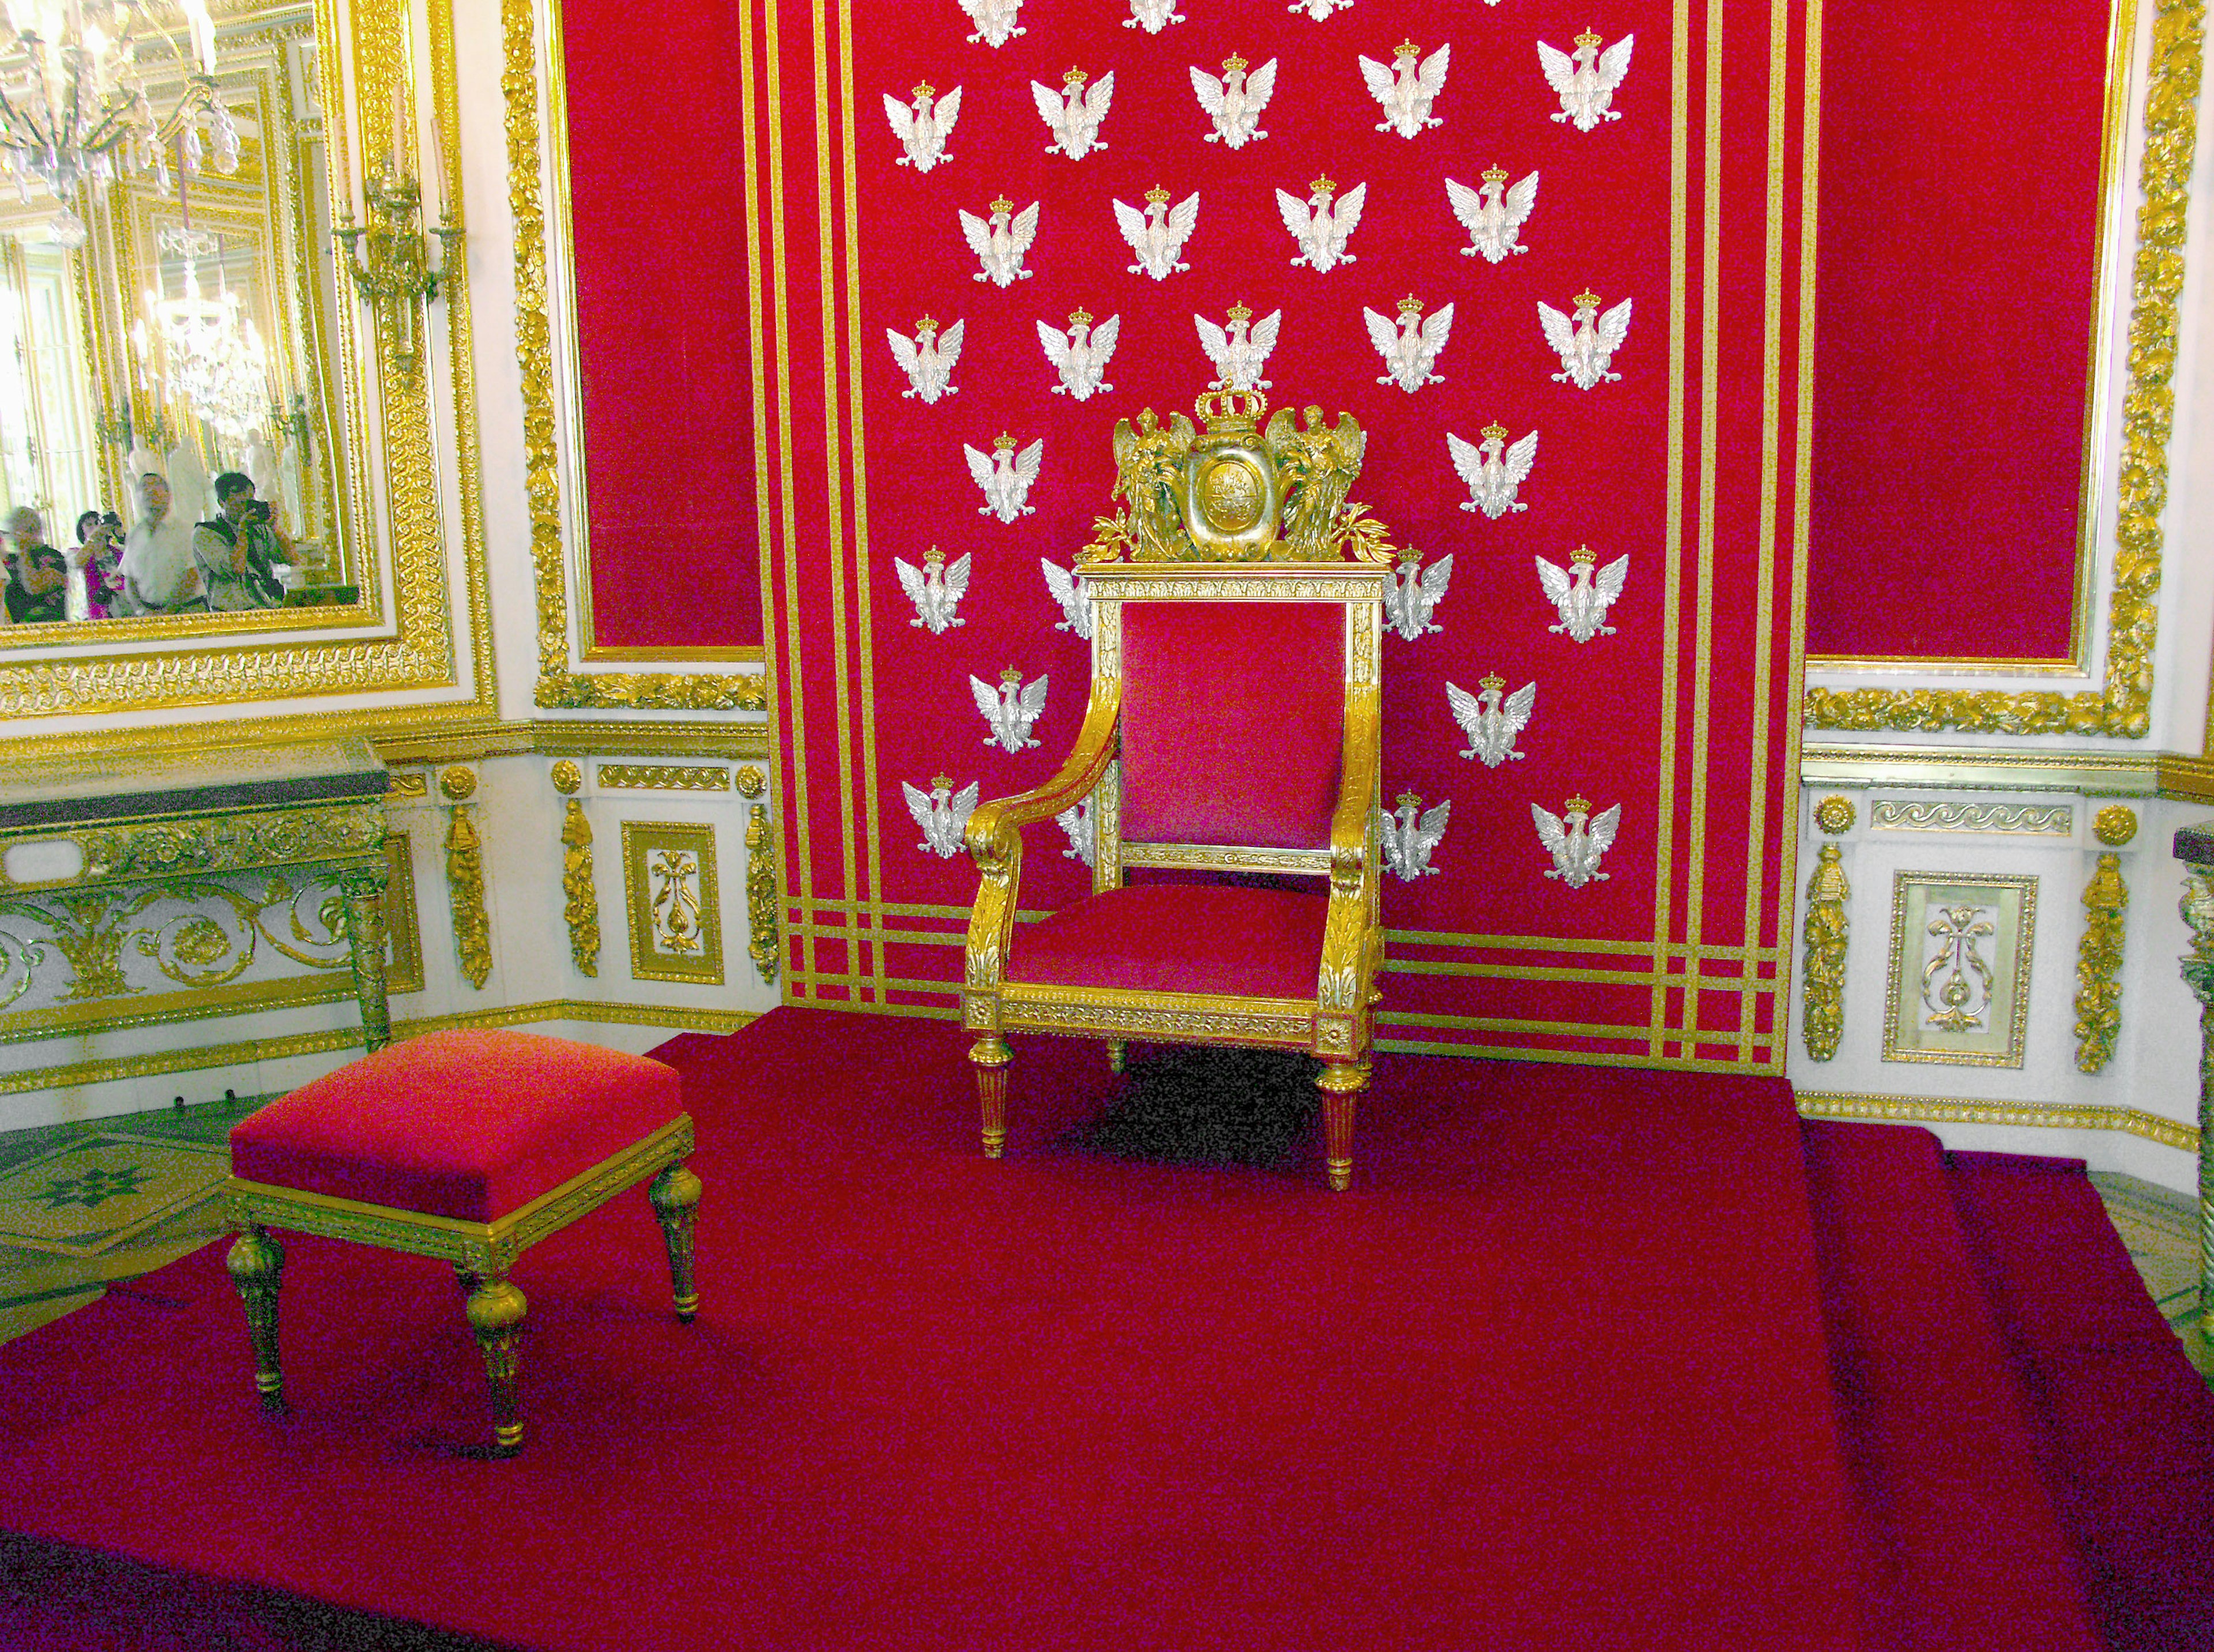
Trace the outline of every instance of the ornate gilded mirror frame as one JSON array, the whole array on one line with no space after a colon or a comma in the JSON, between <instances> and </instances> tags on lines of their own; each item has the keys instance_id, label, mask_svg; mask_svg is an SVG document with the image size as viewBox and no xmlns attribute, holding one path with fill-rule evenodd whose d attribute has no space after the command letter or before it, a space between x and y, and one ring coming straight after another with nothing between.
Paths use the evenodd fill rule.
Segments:
<instances>
[{"instance_id":1,"label":"ornate gilded mirror frame","mask_svg":"<svg viewBox=\"0 0 2214 1652\"><path fill-rule=\"evenodd\" d=\"M361 696L372 696L376 727L398 732L490 716L495 708L486 596L469 293L466 269L452 0L312 0L313 43L291 58L311 79L287 87L282 52L268 49L311 15L306 0L215 0L215 19L224 85L289 145L290 199L272 205L266 224L230 226L267 237L284 258L306 355L297 382L321 405L308 411L343 455L324 474L346 582L359 587L358 603L235 614L150 616L40 626L34 640L0 627L0 719L52 720L9 743L9 759L47 759L96 752L116 737L79 719L211 706L267 707L267 714L220 724L223 740L303 737L362 727ZM431 264L441 266L433 297L393 301L332 244L331 226L368 225L361 263L376 265L380 221L370 187L395 174L420 188ZM139 748L205 743L211 725L180 719L131 735ZM119 217L119 239L132 248L162 227L171 204L157 200ZM90 280L81 300L113 327L119 299ZM91 363L95 395L112 399L117 369ZM305 174L321 110L319 177ZM219 190L195 209L223 215ZM333 710L328 695L356 701Z\"/></svg>"}]
</instances>

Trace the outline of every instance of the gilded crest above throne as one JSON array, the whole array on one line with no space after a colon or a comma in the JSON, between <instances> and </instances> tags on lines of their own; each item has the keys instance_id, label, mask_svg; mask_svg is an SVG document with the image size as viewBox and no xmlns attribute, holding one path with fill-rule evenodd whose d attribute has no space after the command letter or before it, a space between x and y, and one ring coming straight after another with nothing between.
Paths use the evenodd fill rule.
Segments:
<instances>
[{"instance_id":1,"label":"gilded crest above throne","mask_svg":"<svg viewBox=\"0 0 2214 1652\"><path fill-rule=\"evenodd\" d=\"M1121 502L1114 515L1098 518L1085 562L1253 561L1389 561L1391 553L1380 525L1346 499L1365 456L1366 435L1349 413L1327 423L1319 407L1307 407L1299 420L1285 407L1262 421L1268 405L1257 390L1214 390L1199 396L1196 407L1204 430L1177 412L1163 425L1150 408L1116 423L1112 441L1118 471L1113 497Z\"/></svg>"}]
</instances>

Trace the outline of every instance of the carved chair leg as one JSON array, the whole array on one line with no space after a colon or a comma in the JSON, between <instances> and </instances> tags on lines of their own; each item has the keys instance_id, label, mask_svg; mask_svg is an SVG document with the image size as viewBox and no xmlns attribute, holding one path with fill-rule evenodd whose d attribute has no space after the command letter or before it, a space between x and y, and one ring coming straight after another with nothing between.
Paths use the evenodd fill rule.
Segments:
<instances>
[{"instance_id":1,"label":"carved chair leg","mask_svg":"<svg viewBox=\"0 0 2214 1652\"><path fill-rule=\"evenodd\" d=\"M987 1033L977 1037L969 1052L969 1060L976 1065L982 1150L987 1158L997 1159L1003 1156L1006 1135L1006 1094L1007 1070L1012 1054L1005 1039L996 1033Z\"/></svg>"},{"instance_id":2,"label":"carved chair leg","mask_svg":"<svg viewBox=\"0 0 2214 1652\"><path fill-rule=\"evenodd\" d=\"M670 1263L675 1312L681 1321L690 1323L697 1314L699 1301L694 1274L694 1218L703 1190L700 1179L681 1161L666 1166L651 1182L648 1194L663 1230Z\"/></svg>"},{"instance_id":3,"label":"carved chair leg","mask_svg":"<svg viewBox=\"0 0 2214 1652\"><path fill-rule=\"evenodd\" d=\"M1107 1041L1107 1056L1110 1071L1118 1074L1125 1072L1127 1058L1127 1041L1118 1039Z\"/></svg>"},{"instance_id":4,"label":"carved chair leg","mask_svg":"<svg viewBox=\"0 0 2214 1652\"><path fill-rule=\"evenodd\" d=\"M1369 1082L1370 1067L1368 1061L1326 1061L1316 1081L1323 1093L1328 1186L1336 1192L1349 1190L1352 1178L1352 1147L1357 1097Z\"/></svg>"},{"instance_id":5,"label":"carved chair leg","mask_svg":"<svg viewBox=\"0 0 2214 1652\"><path fill-rule=\"evenodd\" d=\"M513 1456L523 1443L523 1427L517 1412L517 1383L522 1327L529 1307L523 1294L514 1284L495 1276L483 1278L463 1307L482 1353L490 1386L494 1432L493 1456Z\"/></svg>"},{"instance_id":6,"label":"carved chair leg","mask_svg":"<svg viewBox=\"0 0 2214 1652\"><path fill-rule=\"evenodd\" d=\"M284 1257L284 1248L259 1225L246 1225L227 1255L227 1268L242 1300L256 1365L256 1386L263 1410L277 1416L287 1410L278 1350L278 1294Z\"/></svg>"}]
</instances>

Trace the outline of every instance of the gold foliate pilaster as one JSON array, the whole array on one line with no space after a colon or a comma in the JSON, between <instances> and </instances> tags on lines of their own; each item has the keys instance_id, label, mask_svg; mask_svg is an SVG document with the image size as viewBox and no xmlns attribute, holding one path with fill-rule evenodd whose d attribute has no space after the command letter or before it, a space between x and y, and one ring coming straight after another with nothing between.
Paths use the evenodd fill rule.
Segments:
<instances>
[{"instance_id":1,"label":"gold foliate pilaster","mask_svg":"<svg viewBox=\"0 0 2214 1652\"><path fill-rule=\"evenodd\" d=\"M564 758L552 766L552 784L567 798L560 837L564 847L562 885L566 899L564 916L570 935L573 963L580 974L596 977L600 939L596 897L593 879L592 834L582 805L572 795L582 785L582 773L577 762Z\"/></svg>"},{"instance_id":2,"label":"gold foliate pilaster","mask_svg":"<svg viewBox=\"0 0 2214 1652\"><path fill-rule=\"evenodd\" d=\"M539 669L534 699L540 708L759 712L767 708L764 674L618 673L581 675L570 670L567 578L563 544L540 135L540 102L531 0L502 0L503 76L517 303L517 334L523 416L527 493L537 604Z\"/></svg>"},{"instance_id":3,"label":"gold foliate pilaster","mask_svg":"<svg viewBox=\"0 0 2214 1652\"><path fill-rule=\"evenodd\" d=\"M767 805L756 802L750 806L750 818L743 839L748 852L747 894L750 935L749 952L764 982L774 986L778 977L781 951L779 923L775 844Z\"/></svg>"},{"instance_id":4,"label":"gold foliate pilaster","mask_svg":"<svg viewBox=\"0 0 2214 1652\"><path fill-rule=\"evenodd\" d=\"M2101 1072L2111 1059L2118 1031L2120 988L2116 977L2122 959L2128 890L2119 874L2119 855L2110 852L2098 855L2095 871L2082 897L2088 916L2079 950L2076 1031L2078 1068L2089 1075Z\"/></svg>"},{"instance_id":5,"label":"gold foliate pilaster","mask_svg":"<svg viewBox=\"0 0 2214 1652\"><path fill-rule=\"evenodd\" d=\"M1842 996L1848 947L1850 888L1841 866L1841 848L1827 841L1819 847L1816 866L1807 885L1808 910L1803 930L1806 950L1803 982L1802 1037L1809 1059L1822 1062L1834 1058L1842 1035ZM1834 836L1850 829L1856 816L1852 804L1844 797L1832 796L1816 806L1813 818L1820 829Z\"/></svg>"},{"instance_id":6,"label":"gold foliate pilaster","mask_svg":"<svg viewBox=\"0 0 2214 1652\"><path fill-rule=\"evenodd\" d=\"M470 817L473 807L466 801L475 791L476 779L472 770L456 765L443 771L439 777L440 792L450 801L449 829L445 847L450 901L458 961L462 972L474 988L481 990L491 972L492 961L480 840Z\"/></svg>"},{"instance_id":7,"label":"gold foliate pilaster","mask_svg":"<svg viewBox=\"0 0 2214 1652\"><path fill-rule=\"evenodd\" d=\"M2160 517L2167 501L2180 295L2183 285L2188 191L2195 150L2196 107L2202 72L2205 0L2157 0L2145 113L2145 132L2119 467L2118 541L2104 688L2075 693L1878 688L1844 690L1810 686L1801 704L1805 723L1819 729L1930 731L2145 737L2149 719L2162 547Z\"/></svg>"}]
</instances>

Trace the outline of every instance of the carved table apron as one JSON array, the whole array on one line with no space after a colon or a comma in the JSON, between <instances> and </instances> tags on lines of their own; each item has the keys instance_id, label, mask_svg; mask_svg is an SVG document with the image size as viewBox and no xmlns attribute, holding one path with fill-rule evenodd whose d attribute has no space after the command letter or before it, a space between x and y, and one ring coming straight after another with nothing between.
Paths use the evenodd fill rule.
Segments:
<instances>
[{"instance_id":1,"label":"carved table apron","mask_svg":"<svg viewBox=\"0 0 2214 1652\"><path fill-rule=\"evenodd\" d=\"M339 877L365 1049L374 1051L390 1042L384 956L385 808L389 774L366 740L355 739L132 762L0 771L0 895L127 884L169 888L174 882L216 873L292 868L333 871Z\"/></svg>"}]
</instances>

